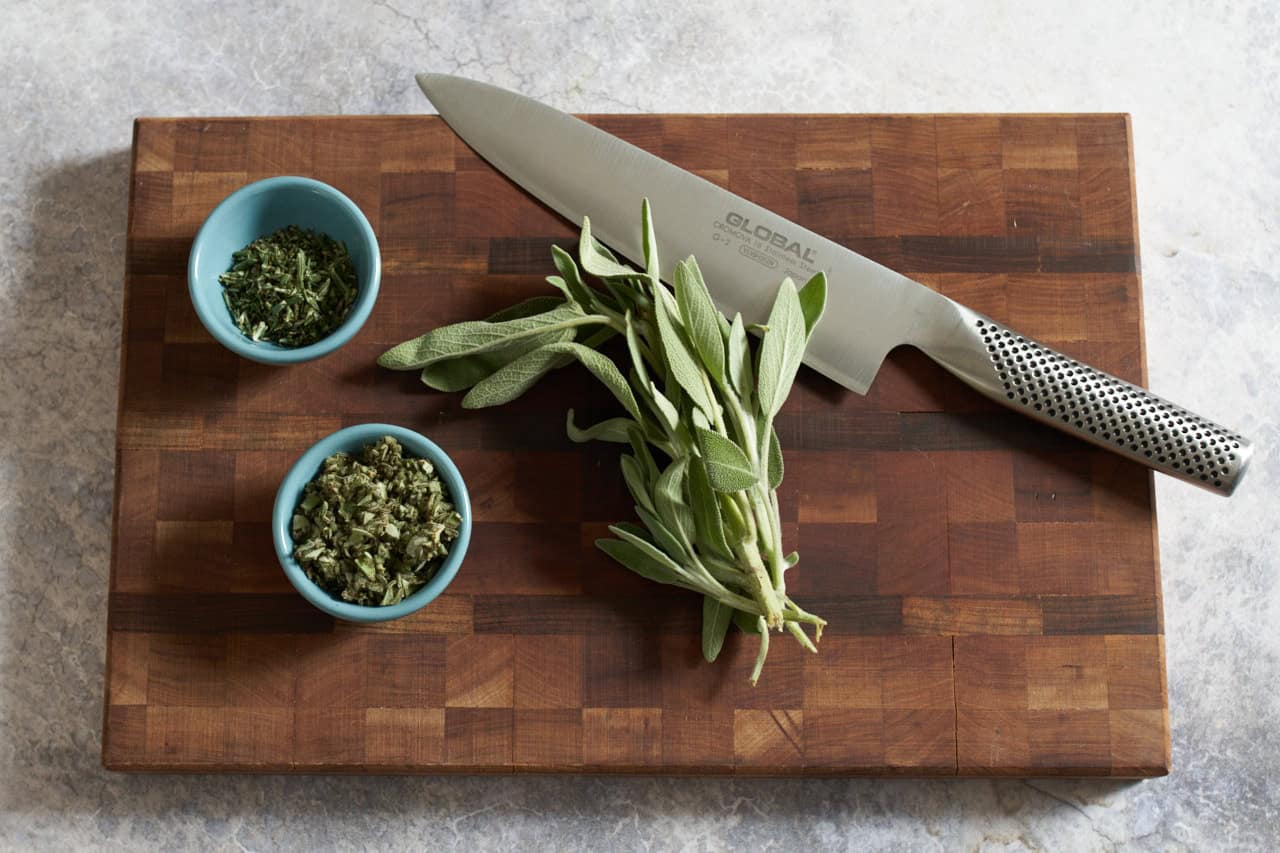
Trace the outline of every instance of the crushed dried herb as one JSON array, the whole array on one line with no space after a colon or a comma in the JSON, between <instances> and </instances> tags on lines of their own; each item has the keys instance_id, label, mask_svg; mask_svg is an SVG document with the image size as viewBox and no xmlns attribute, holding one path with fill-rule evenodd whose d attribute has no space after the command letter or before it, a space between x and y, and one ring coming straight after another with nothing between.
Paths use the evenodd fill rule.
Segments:
<instances>
[{"instance_id":1,"label":"crushed dried herb","mask_svg":"<svg viewBox=\"0 0 1280 853\"><path fill-rule=\"evenodd\" d=\"M295 557L310 579L336 597L362 606L394 605L424 586L435 574L459 532L462 519L430 460L405 456L403 446L392 436L385 436L364 448L356 457L343 451L327 457L319 474L308 483L291 522Z\"/></svg>"},{"instance_id":2,"label":"crushed dried herb","mask_svg":"<svg viewBox=\"0 0 1280 853\"><path fill-rule=\"evenodd\" d=\"M342 323L354 303L357 292L357 278L354 265L344 244L325 234L291 225L262 237L233 253L232 269L220 276L225 304L240 331L251 339L293 348L309 345L328 335Z\"/></svg>"}]
</instances>

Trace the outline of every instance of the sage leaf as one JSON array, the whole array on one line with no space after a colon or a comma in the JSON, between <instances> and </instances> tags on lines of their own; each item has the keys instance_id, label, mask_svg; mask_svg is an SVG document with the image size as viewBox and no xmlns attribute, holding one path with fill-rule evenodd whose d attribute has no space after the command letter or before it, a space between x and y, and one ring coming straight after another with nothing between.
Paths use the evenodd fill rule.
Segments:
<instances>
[{"instance_id":1,"label":"sage leaf","mask_svg":"<svg viewBox=\"0 0 1280 853\"><path fill-rule=\"evenodd\" d=\"M703 596L702 648L704 659L709 662L715 661L721 650L735 609L710 596Z\"/></svg>"},{"instance_id":2,"label":"sage leaf","mask_svg":"<svg viewBox=\"0 0 1280 853\"><path fill-rule=\"evenodd\" d=\"M620 464L623 474L625 484L636 503L651 512L656 512L652 497L653 482L648 478L642 462L627 453L620 457Z\"/></svg>"},{"instance_id":3,"label":"sage leaf","mask_svg":"<svg viewBox=\"0 0 1280 853\"><path fill-rule=\"evenodd\" d=\"M668 567L631 543L617 539L602 538L595 541L596 546L620 564L644 578L657 583L669 585L682 585L678 575Z\"/></svg>"},{"instance_id":4,"label":"sage leaf","mask_svg":"<svg viewBox=\"0 0 1280 853\"><path fill-rule=\"evenodd\" d=\"M605 385L633 418L638 421L643 417L629 385L611 359L590 348L574 342L563 342L549 345L545 349L573 356Z\"/></svg>"},{"instance_id":5,"label":"sage leaf","mask_svg":"<svg viewBox=\"0 0 1280 853\"><path fill-rule=\"evenodd\" d=\"M767 457L767 467L768 485L771 490L776 490L783 480L784 472L784 464L779 440L775 429L771 425Z\"/></svg>"},{"instance_id":6,"label":"sage leaf","mask_svg":"<svg viewBox=\"0 0 1280 853\"><path fill-rule=\"evenodd\" d=\"M649 536L648 531L641 526L629 521L617 522L613 527L618 529L613 532L617 533L624 531L632 537L642 540L651 546L653 543Z\"/></svg>"},{"instance_id":7,"label":"sage leaf","mask_svg":"<svg viewBox=\"0 0 1280 853\"><path fill-rule=\"evenodd\" d=\"M677 265L675 271L675 295L688 336L707 371L718 385L725 382L725 347L719 324L724 319L713 303L695 259L691 257Z\"/></svg>"},{"instance_id":8,"label":"sage leaf","mask_svg":"<svg viewBox=\"0 0 1280 853\"><path fill-rule=\"evenodd\" d=\"M758 399L761 413L771 420L776 415L785 401L801 362L806 341L805 320L793 282L788 277L781 284L767 323L768 329L764 336L760 351L758 373Z\"/></svg>"},{"instance_id":9,"label":"sage leaf","mask_svg":"<svg viewBox=\"0 0 1280 853\"><path fill-rule=\"evenodd\" d=\"M622 523L609 526L609 530L626 542L634 546L656 563L668 569L677 579L683 579L686 571L668 555L664 553L643 535L648 533L642 528L637 528L634 524Z\"/></svg>"},{"instance_id":10,"label":"sage leaf","mask_svg":"<svg viewBox=\"0 0 1280 853\"><path fill-rule=\"evenodd\" d=\"M646 389L651 383L641 346L636 329L636 325L631 311L629 310L624 314L625 337L634 368L639 379L639 386Z\"/></svg>"},{"instance_id":11,"label":"sage leaf","mask_svg":"<svg viewBox=\"0 0 1280 853\"><path fill-rule=\"evenodd\" d=\"M477 321L463 322L439 328L420 337L396 346L384 353L377 361L380 366L398 370L421 369L444 359L487 352L511 345L533 336L573 328L580 325L607 323L609 318L599 315L584 315L574 307L561 303L560 307L543 313L499 322Z\"/></svg>"},{"instance_id":12,"label":"sage leaf","mask_svg":"<svg viewBox=\"0 0 1280 853\"><path fill-rule=\"evenodd\" d=\"M650 383L648 390L657 412L661 417L668 431L674 432L678 429L680 422L680 415L676 407L654 384Z\"/></svg>"},{"instance_id":13,"label":"sage leaf","mask_svg":"<svg viewBox=\"0 0 1280 853\"><path fill-rule=\"evenodd\" d=\"M495 323L530 317L551 311L564 305L564 300L558 297L545 295L530 298L500 310L485 318L486 322Z\"/></svg>"},{"instance_id":14,"label":"sage leaf","mask_svg":"<svg viewBox=\"0 0 1280 853\"><path fill-rule=\"evenodd\" d=\"M711 487L705 465L701 458L693 457L690 462L688 476L690 502L694 513L698 536L696 541L706 544L710 552L725 559L733 558L725 533L723 520L720 512L718 496Z\"/></svg>"},{"instance_id":15,"label":"sage leaf","mask_svg":"<svg viewBox=\"0 0 1280 853\"><path fill-rule=\"evenodd\" d=\"M705 429L698 429L697 439L707 470L710 485L716 492L735 492L750 488L759 481L748 458L738 445L718 433Z\"/></svg>"},{"instance_id":16,"label":"sage leaf","mask_svg":"<svg viewBox=\"0 0 1280 853\"><path fill-rule=\"evenodd\" d=\"M735 626L745 633L755 635L760 633L758 618L756 614L752 614L741 611L735 611L732 616L732 620Z\"/></svg>"},{"instance_id":17,"label":"sage leaf","mask_svg":"<svg viewBox=\"0 0 1280 853\"><path fill-rule=\"evenodd\" d=\"M643 250L646 272L652 282L658 282L660 278L660 265L657 246L657 242L651 214L651 208L647 198L643 200L641 213Z\"/></svg>"},{"instance_id":18,"label":"sage leaf","mask_svg":"<svg viewBox=\"0 0 1280 853\"><path fill-rule=\"evenodd\" d=\"M658 479L654 489L654 503L659 517L681 541L693 542L695 531L695 520L692 510L684 500L684 482L688 466L688 458L680 458L670 464Z\"/></svg>"},{"instance_id":19,"label":"sage leaf","mask_svg":"<svg viewBox=\"0 0 1280 853\"><path fill-rule=\"evenodd\" d=\"M579 244L579 255L584 269L591 274L604 279L629 278L637 275L637 271L628 266L619 263L615 256L610 252L592 236L589 217L584 217Z\"/></svg>"},{"instance_id":20,"label":"sage leaf","mask_svg":"<svg viewBox=\"0 0 1280 853\"><path fill-rule=\"evenodd\" d=\"M563 296L565 302L573 304L574 300L563 277L556 275L550 275L543 278L546 282L556 288Z\"/></svg>"},{"instance_id":21,"label":"sage leaf","mask_svg":"<svg viewBox=\"0 0 1280 853\"><path fill-rule=\"evenodd\" d=\"M636 423L632 419L619 417L607 419L584 429L578 428L574 422L574 411L571 407L567 412L566 425L566 430L570 440L576 443L583 443L594 440L619 443L629 443L628 427Z\"/></svg>"},{"instance_id":22,"label":"sage leaf","mask_svg":"<svg viewBox=\"0 0 1280 853\"><path fill-rule=\"evenodd\" d=\"M472 409L486 408L511 402L521 396L552 370L562 366L566 363L562 354L550 348L549 344L526 352L477 382L465 396L462 401L463 408ZM438 367L438 363L426 369L424 373ZM572 336L571 330L563 334Z\"/></svg>"},{"instance_id":23,"label":"sage leaf","mask_svg":"<svg viewBox=\"0 0 1280 853\"><path fill-rule=\"evenodd\" d=\"M636 458L643 466L646 480L650 483L655 483L660 473L649 447L643 431L638 426L629 428L628 433Z\"/></svg>"},{"instance_id":24,"label":"sage leaf","mask_svg":"<svg viewBox=\"0 0 1280 853\"><path fill-rule=\"evenodd\" d=\"M597 301L595 295L581 278L578 268L572 257L558 246L553 245L551 249L554 263L564 282L566 291L570 298L580 306L584 312L590 313L594 310Z\"/></svg>"},{"instance_id":25,"label":"sage leaf","mask_svg":"<svg viewBox=\"0 0 1280 853\"><path fill-rule=\"evenodd\" d=\"M517 358L548 343L562 340L558 332L544 336L533 337L516 345L491 352L439 361L425 367L421 374L421 381L432 389L445 392L454 392L468 389Z\"/></svg>"},{"instance_id":26,"label":"sage leaf","mask_svg":"<svg viewBox=\"0 0 1280 853\"><path fill-rule=\"evenodd\" d=\"M661 520L657 515L643 506L638 505L634 508L657 545L669 555L674 557L685 558L687 554L683 544L679 539Z\"/></svg>"},{"instance_id":27,"label":"sage leaf","mask_svg":"<svg viewBox=\"0 0 1280 853\"><path fill-rule=\"evenodd\" d=\"M712 416L714 403L709 397L703 371L695 361L688 342L682 330L678 328L665 298L655 299L655 312L659 335L671 377L698 407L708 416ZM658 293L664 293L666 289L658 285Z\"/></svg>"},{"instance_id":28,"label":"sage leaf","mask_svg":"<svg viewBox=\"0 0 1280 853\"><path fill-rule=\"evenodd\" d=\"M603 280L604 289L610 294L613 310L624 313L629 310L634 314L640 314L647 311L651 303L649 299L641 290L631 286L629 281L622 279L615 280Z\"/></svg>"},{"instance_id":29,"label":"sage leaf","mask_svg":"<svg viewBox=\"0 0 1280 853\"><path fill-rule=\"evenodd\" d=\"M825 272L818 272L799 290L798 299L804 320L806 340L811 336L814 328L824 313L827 296L827 284Z\"/></svg>"},{"instance_id":30,"label":"sage leaf","mask_svg":"<svg viewBox=\"0 0 1280 853\"><path fill-rule=\"evenodd\" d=\"M712 425L702 410L695 407L690 411L690 418L695 428L710 429Z\"/></svg>"},{"instance_id":31,"label":"sage leaf","mask_svg":"<svg viewBox=\"0 0 1280 853\"><path fill-rule=\"evenodd\" d=\"M750 677L750 682L754 687L757 683L769 651L770 637L765 617L762 615L757 617L757 631L759 635L759 647L756 659Z\"/></svg>"},{"instance_id":32,"label":"sage leaf","mask_svg":"<svg viewBox=\"0 0 1280 853\"><path fill-rule=\"evenodd\" d=\"M512 344L482 353L445 359L431 364L422 369L421 379L427 386L437 390L449 392L464 390L471 387L522 356L547 344L570 340L574 338L577 328L550 332L519 339ZM584 346L597 348L616 333L611 327L599 327L582 342ZM563 356L556 362L547 371L561 367L571 362L572 357ZM559 300L549 297L557 305L562 304Z\"/></svg>"},{"instance_id":33,"label":"sage leaf","mask_svg":"<svg viewBox=\"0 0 1280 853\"><path fill-rule=\"evenodd\" d=\"M754 378L751 361L751 356L745 327L740 313L735 316L730 328L727 351L727 367L731 384L741 400L745 402L749 400L754 384Z\"/></svg>"}]
</instances>

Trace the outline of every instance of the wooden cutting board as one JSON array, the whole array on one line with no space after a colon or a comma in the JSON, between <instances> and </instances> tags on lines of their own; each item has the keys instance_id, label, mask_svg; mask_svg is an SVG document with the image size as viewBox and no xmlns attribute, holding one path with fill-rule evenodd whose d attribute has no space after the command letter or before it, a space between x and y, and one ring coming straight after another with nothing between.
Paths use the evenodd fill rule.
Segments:
<instances>
[{"instance_id":1,"label":"wooden cutting board","mask_svg":"<svg viewBox=\"0 0 1280 853\"><path fill-rule=\"evenodd\" d=\"M373 362L385 348L442 323L479 317L545 288L551 242L572 243L576 232L484 164L435 117L139 120L135 129L123 340L103 757L107 767L120 770L616 772L1163 775L1169 767L1168 717L1151 477L1147 471L990 405L911 350L896 351L864 398L806 369L778 422L788 470L780 495L786 542L803 556L788 591L830 623L816 657L779 637L757 688L746 683L755 643L737 635L714 666L700 661L697 597L637 579L591 547L607 523L632 517L611 445L574 446L564 436L564 409L574 404L587 422L612 411L610 398L579 370L564 370L513 405L477 413ZM594 116L590 121L1095 365L1136 383L1145 379L1130 134L1126 116L636 116ZM315 440L347 424L389 420L424 432L452 453L470 487L476 520L472 549L448 593L415 617L374 627L339 623L311 608L285 581L267 533L271 502L286 468ZM278 369L236 359L199 325L186 294L185 264L193 235L212 206L241 184L274 174L305 174L334 184L364 209L382 244L385 277L374 313L351 345L318 362Z\"/></svg>"}]
</instances>

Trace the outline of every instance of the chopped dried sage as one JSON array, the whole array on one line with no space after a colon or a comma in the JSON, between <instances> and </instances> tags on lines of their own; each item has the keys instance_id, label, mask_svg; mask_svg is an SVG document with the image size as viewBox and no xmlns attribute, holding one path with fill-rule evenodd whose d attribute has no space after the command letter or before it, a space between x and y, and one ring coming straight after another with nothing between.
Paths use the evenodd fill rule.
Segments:
<instances>
[{"instance_id":1,"label":"chopped dried sage","mask_svg":"<svg viewBox=\"0 0 1280 853\"><path fill-rule=\"evenodd\" d=\"M231 269L219 277L226 306L240 331L253 340L269 342L292 348L309 345L328 335L344 321L354 303L357 292L357 277L353 263L344 244L325 234L291 225L256 240L234 253Z\"/></svg>"},{"instance_id":2,"label":"chopped dried sage","mask_svg":"<svg viewBox=\"0 0 1280 853\"><path fill-rule=\"evenodd\" d=\"M356 456L341 451L326 458L319 474L308 483L291 522L295 557L310 579L337 598L360 605L375 606L395 604L424 586L435 574L459 532L462 519L430 460L406 456L402 446L394 437L384 436L366 447Z\"/></svg>"}]
</instances>

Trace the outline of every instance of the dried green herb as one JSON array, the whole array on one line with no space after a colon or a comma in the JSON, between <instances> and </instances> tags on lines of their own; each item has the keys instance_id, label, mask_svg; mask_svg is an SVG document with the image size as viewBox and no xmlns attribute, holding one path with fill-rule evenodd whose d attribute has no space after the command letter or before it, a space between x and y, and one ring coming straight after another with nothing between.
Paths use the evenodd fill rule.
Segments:
<instances>
[{"instance_id":1,"label":"dried green herb","mask_svg":"<svg viewBox=\"0 0 1280 853\"><path fill-rule=\"evenodd\" d=\"M789 278L782 281L766 325L751 327L763 337L754 360L741 315L729 322L715 307L693 256L676 266L673 293L659 279L656 240L647 200L641 208L645 271L628 267L592 237L589 220L584 220L578 255L584 271L602 280L603 287L588 286L569 253L552 248L558 275L547 277L563 298L539 297L483 320L442 327L386 351L377 363L395 370L421 370L424 384L443 391L469 390L463 407L486 407L515 399L550 371L576 360L602 381L626 413L580 429L569 410L567 428L571 441L604 440L631 446L621 457L622 474L643 526L624 522L610 527L617 539L598 539L596 545L630 570L655 582L683 587L704 595L702 650L707 661L717 658L730 625L759 636L759 650L750 681L755 684L767 655L771 630L788 630L803 647L813 652L826 621L802 609L786 593L784 575L800 558L783 550L776 491L785 471L773 420L789 393L807 342L826 305L826 278L818 273L799 292ZM614 335L625 336L627 356L620 365L595 349ZM816 629L811 641L805 625Z\"/></svg>"},{"instance_id":2,"label":"dried green herb","mask_svg":"<svg viewBox=\"0 0 1280 853\"><path fill-rule=\"evenodd\" d=\"M291 225L260 238L234 253L232 268L220 276L225 304L240 331L253 340L269 342L291 348L309 345L328 335L342 323L354 303L357 292L357 277L353 263L344 244L324 234Z\"/></svg>"},{"instance_id":3,"label":"dried green herb","mask_svg":"<svg viewBox=\"0 0 1280 853\"><path fill-rule=\"evenodd\" d=\"M357 457L341 451L325 459L319 474L308 483L292 520L294 556L310 578L336 598L366 606L395 604L422 587L437 571L459 531L461 519L430 460L405 456L402 447L394 437L386 436L364 448Z\"/></svg>"}]
</instances>

